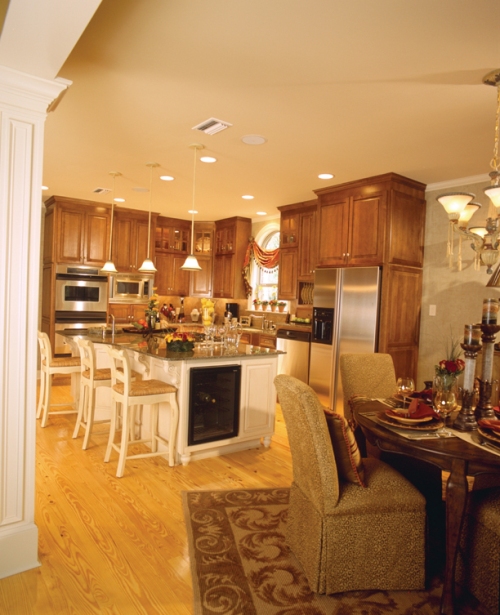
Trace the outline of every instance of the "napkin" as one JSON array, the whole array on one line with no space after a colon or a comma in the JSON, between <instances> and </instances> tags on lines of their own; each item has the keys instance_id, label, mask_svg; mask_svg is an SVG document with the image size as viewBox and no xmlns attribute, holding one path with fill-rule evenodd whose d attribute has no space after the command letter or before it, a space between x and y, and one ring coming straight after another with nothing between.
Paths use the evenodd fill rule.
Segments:
<instances>
[{"instance_id":1,"label":"napkin","mask_svg":"<svg viewBox=\"0 0 500 615\"><path fill-rule=\"evenodd\" d=\"M410 395L411 398L421 399L428 404L432 404L432 389L425 389L419 392L415 392Z\"/></svg>"},{"instance_id":2,"label":"napkin","mask_svg":"<svg viewBox=\"0 0 500 615\"><path fill-rule=\"evenodd\" d=\"M413 398L411 402L407 412L407 418L413 419L417 419L424 418L428 416L431 416L438 419L440 418L439 414L434 411L431 407L425 404L423 400L417 398ZM397 416L401 416L401 414L393 413ZM500 424L500 421L497 422Z\"/></svg>"},{"instance_id":3,"label":"napkin","mask_svg":"<svg viewBox=\"0 0 500 615\"><path fill-rule=\"evenodd\" d=\"M500 434L500 420L494 419L479 419L478 421L478 425L485 428L490 429L496 433Z\"/></svg>"}]
</instances>

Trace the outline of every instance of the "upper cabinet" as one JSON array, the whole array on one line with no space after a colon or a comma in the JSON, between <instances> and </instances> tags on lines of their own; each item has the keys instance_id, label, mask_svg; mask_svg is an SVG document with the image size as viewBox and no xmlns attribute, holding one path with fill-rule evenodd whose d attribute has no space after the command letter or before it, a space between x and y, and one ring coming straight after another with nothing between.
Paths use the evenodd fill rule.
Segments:
<instances>
[{"instance_id":1,"label":"upper cabinet","mask_svg":"<svg viewBox=\"0 0 500 615\"><path fill-rule=\"evenodd\" d=\"M234 217L215 222L215 246L213 288L213 298L227 298L242 299L246 298L242 274L243 263L251 234L251 222L250 218Z\"/></svg>"},{"instance_id":2,"label":"upper cabinet","mask_svg":"<svg viewBox=\"0 0 500 615\"><path fill-rule=\"evenodd\" d=\"M357 266L380 265L386 263L423 267L423 238L425 222L425 185L393 173L383 175L314 191L318 196L318 244L317 267Z\"/></svg>"},{"instance_id":3,"label":"upper cabinet","mask_svg":"<svg viewBox=\"0 0 500 615\"><path fill-rule=\"evenodd\" d=\"M89 201L56 196L51 196L46 203L46 210L44 231L43 264L54 263L75 263L101 267L108 259L110 220L110 205Z\"/></svg>"},{"instance_id":4,"label":"upper cabinet","mask_svg":"<svg viewBox=\"0 0 500 615\"><path fill-rule=\"evenodd\" d=\"M212 291L213 250L214 239L215 223L211 222L195 222L194 227L194 253L201 268L201 271L194 271L190 273L190 286L189 295L193 297L212 297Z\"/></svg>"},{"instance_id":5,"label":"upper cabinet","mask_svg":"<svg viewBox=\"0 0 500 615\"><path fill-rule=\"evenodd\" d=\"M122 273L136 273L148 255L148 213L143 211L121 208L122 209L115 208L115 214L113 230L112 246L112 259L117 270ZM151 224L149 254L150 258L154 258L155 250L154 245L157 214L152 214Z\"/></svg>"},{"instance_id":6,"label":"upper cabinet","mask_svg":"<svg viewBox=\"0 0 500 615\"><path fill-rule=\"evenodd\" d=\"M190 221L171 218L163 216L158 216L156 220L155 243L155 247L156 253L172 253L188 255L190 246L190 232L191 226Z\"/></svg>"}]
</instances>

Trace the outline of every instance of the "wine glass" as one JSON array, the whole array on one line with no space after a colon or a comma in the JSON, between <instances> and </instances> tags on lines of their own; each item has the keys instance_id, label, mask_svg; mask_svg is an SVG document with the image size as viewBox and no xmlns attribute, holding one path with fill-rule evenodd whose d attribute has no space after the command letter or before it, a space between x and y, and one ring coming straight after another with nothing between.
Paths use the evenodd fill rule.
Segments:
<instances>
[{"instance_id":1,"label":"wine glass","mask_svg":"<svg viewBox=\"0 0 500 615\"><path fill-rule=\"evenodd\" d=\"M403 406L405 406L407 398L415 391L415 384L413 379L409 377L400 377L397 381L397 388L398 394L402 397L403 401Z\"/></svg>"},{"instance_id":2,"label":"wine glass","mask_svg":"<svg viewBox=\"0 0 500 615\"><path fill-rule=\"evenodd\" d=\"M456 379L452 379L444 377L436 377L433 384L432 396L434 410L440 415L443 420L443 427L438 430L438 435L445 436L452 435L446 428L447 417L458 407Z\"/></svg>"}]
</instances>

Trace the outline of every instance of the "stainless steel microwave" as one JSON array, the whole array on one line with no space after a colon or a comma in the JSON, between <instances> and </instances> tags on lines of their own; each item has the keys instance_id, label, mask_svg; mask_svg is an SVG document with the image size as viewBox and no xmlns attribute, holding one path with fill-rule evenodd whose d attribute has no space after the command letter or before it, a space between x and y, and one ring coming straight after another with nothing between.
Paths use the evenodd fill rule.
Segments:
<instances>
[{"instance_id":1,"label":"stainless steel microwave","mask_svg":"<svg viewBox=\"0 0 500 615\"><path fill-rule=\"evenodd\" d=\"M117 302L128 303L143 303L148 301L153 293L154 276L147 274L117 274L110 277L110 302L119 303Z\"/></svg>"}]
</instances>

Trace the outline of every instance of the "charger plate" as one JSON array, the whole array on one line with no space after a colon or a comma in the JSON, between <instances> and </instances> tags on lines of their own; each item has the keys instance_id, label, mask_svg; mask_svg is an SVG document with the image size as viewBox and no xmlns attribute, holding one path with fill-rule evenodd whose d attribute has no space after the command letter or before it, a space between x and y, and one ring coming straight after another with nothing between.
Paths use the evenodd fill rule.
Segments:
<instances>
[{"instance_id":1,"label":"charger plate","mask_svg":"<svg viewBox=\"0 0 500 615\"><path fill-rule=\"evenodd\" d=\"M395 419L390 418L383 412L376 414L378 422L386 424L393 427L397 427L401 429L404 429L420 431L436 431L444 426L444 422L431 416L431 420L424 423L415 423L413 420L411 425L402 423Z\"/></svg>"},{"instance_id":2,"label":"charger plate","mask_svg":"<svg viewBox=\"0 0 500 615\"><path fill-rule=\"evenodd\" d=\"M428 422L436 418L432 416L427 416L416 419L401 415L397 415L394 411L388 410L385 414L388 418L396 421L403 424L410 425L415 425L415 424Z\"/></svg>"},{"instance_id":3,"label":"charger plate","mask_svg":"<svg viewBox=\"0 0 500 615\"><path fill-rule=\"evenodd\" d=\"M496 446L500 446L500 435L495 433L493 430L485 429L487 428L478 427L478 433L488 441L496 445Z\"/></svg>"}]
</instances>

